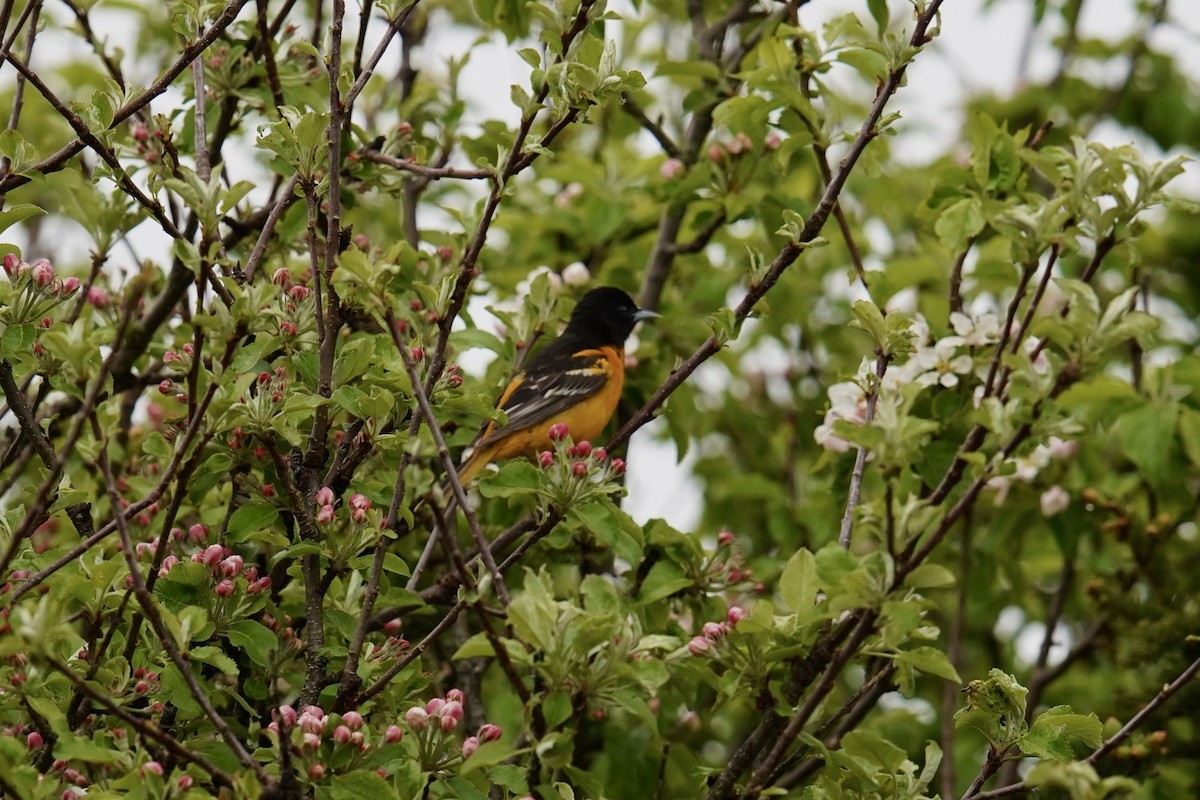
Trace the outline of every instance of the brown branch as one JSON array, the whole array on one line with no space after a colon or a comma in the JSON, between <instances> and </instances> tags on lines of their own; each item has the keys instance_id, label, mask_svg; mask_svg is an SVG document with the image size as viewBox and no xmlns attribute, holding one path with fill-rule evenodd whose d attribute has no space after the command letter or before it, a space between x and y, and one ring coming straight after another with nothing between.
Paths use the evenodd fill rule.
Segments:
<instances>
[{"instance_id":1,"label":"brown branch","mask_svg":"<svg viewBox=\"0 0 1200 800\"><path fill-rule=\"evenodd\" d=\"M391 167L398 170L415 174L432 180L445 179L475 180L484 179L493 179L497 176L493 170L481 169L467 169L448 167L433 167L421 165L409 160L398 158L384 154L374 149L368 148L361 151L363 157L369 161Z\"/></svg>"},{"instance_id":2,"label":"brown branch","mask_svg":"<svg viewBox=\"0 0 1200 800\"><path fill-rule=\"evenodd\" d=\"M659 144L668 156L677 159L681 157L681 151L679 147L661 125L661 121L652 120L628 92L622 95L622 110L638 121L641 125Z\"/></svg>"}]
</instances>

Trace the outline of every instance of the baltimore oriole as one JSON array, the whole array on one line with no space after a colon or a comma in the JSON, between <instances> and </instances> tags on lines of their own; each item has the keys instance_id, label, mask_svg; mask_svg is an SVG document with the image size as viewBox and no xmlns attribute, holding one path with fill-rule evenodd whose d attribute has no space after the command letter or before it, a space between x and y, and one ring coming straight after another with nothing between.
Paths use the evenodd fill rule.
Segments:
<instances>
[{"instance_id":1,"label":"baltimore oriole","mask_svg":"<svg viewBox=\"0 0 1200 800\"><path fill-rule=\"evenodd\" d=\"M508 418L501 425L489 421L457 472L464 485L491 462L520 455L534 457L539 451L552 448L549 430L555 423L565 423L574 441L590 440L600 435L613 415L621 395L624 373L624 344L637 322L659 316L656 312L640 309L626 292L616 287L601 287L588 291L578 302L563 333L537 353L509 383L495 404Z\"/></svg>"}]
</instances>

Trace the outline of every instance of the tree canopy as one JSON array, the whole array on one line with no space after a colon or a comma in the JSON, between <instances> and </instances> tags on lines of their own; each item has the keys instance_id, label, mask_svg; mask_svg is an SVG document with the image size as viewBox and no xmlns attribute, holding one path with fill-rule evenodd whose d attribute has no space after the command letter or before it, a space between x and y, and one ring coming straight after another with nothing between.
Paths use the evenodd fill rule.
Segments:
<instances>
[{"instance_id":1,"label":"tree canopy","mask_svg":"<svg viewBox=\"0 0 1200 800\"><path fill-rule=\"evenodd\" d=\"M0 391L0 794L6 797L521 798L1179 798L1199 791L1197 518L1200 507L1200 226L1177 180L1200 143L1200 88L1171 45L1188 27L1168 1L1113 3L1133 24L1123 37L1093 38L1085 0L1033 2L1027 35L1057 62L999 94L961 92L959 136L898 159L896 140L917 135L895 102L908 94L929 98L954 76L913 69L957 36L948 2L871 0L845 9L801 0L426 0L166 2L6 0L0 6L0 93L11 113L0 141ZM618 285L661 316L626 351L623 399L601 442L558 436L536 460L510 459L464 486L456 468L513 373L556 332L586 289ZM663 473L624 468L632 435L672 444L700 486L700 520L687 531L622 510L626 491L681 504ZM507 98L468 83L477 71L518 75Z\"/></svg>"}]
</instances>

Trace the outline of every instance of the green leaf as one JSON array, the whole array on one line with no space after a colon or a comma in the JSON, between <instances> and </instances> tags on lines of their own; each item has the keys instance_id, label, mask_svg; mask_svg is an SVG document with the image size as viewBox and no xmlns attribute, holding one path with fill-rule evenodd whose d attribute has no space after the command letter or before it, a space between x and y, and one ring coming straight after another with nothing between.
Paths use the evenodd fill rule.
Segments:
<instances>
[{"instance_id":1,"label":"green leaf","mask_svg":"<svg viewBox=\"0 0 1200 800\"><path fill-rule=\"evenodd\" d=\"M236 663L217 647L206 645L191 648L190 653L191 660L208 664L217 668L226 675L236 676L239 671Z\"/></svg>"},{"instance_id":2,"label":"green leaf","mask_svg":"<svg viewBox=\"0 0 1200 800\"><path fill-rule=\"evenodd\" d=\"M74 760L97 764L106 764L118 762L124 758L124 754L120 751L107 748L96 743L91 740L68 734L64 736L60 736L54 748L55 759Z\"/></svg>"},{"instance_id":3,"label":"green leaf","mask_svg":"<svg viewBox=\"0 0 1200 800\"><path fill-rule=\"evenodd\" d=\"M243 505L236 509L230 518L228 526L228 535L235 538L265 529L272 528L278 523L279 517L277 509L268 505L259 503Z\"/></svg>"},{"instance_id":4,"label":"green leaf","mask_svg":"<svg viewBox=\"0 0 1200 800\"><path fill-rule=\"evenodd\" d=\"M905 580L905 585L915 589L926 589L933 588L937 589L950 588L956 585L957 581L955 574L945 567L934 564L922 564L909 573Z\"/></svg>"},{"instance_id":5,"label":"green leaf","mask_svg":"<svg viewBox=\"0 0 1200 800\"><path fill-rule=\"evenodd\" d=\"M842 738L842 749L850 755L862 758L878 766L883 773L895 774L907 758L904 750L870 731L860 729L850 731Z\"/></svg>"},{"instance_id":6,"label":"green leaf","mask_svg":"<svg viewBox=\"0 0 1200 800\"><path fill-rule=\"evenodd\" d=\"M43 209L35 205L26 203L27 204L17 204L0 211L0 232L2 232L12 225L22 221L30 217L46 213Z\"/></svg>"},{"instance_id":7,"label":"green leaf","mask_svg":"<svg viewBox=\"0 0 1200 800\"><path fill-rule=\"evenodd\" d=\"M261 666L269 666L271 662L271 654L278 646L278 640L276 636L269 628L253 620L239 620L230 624L224 633L231 644L244 650L249 658L255 663Z\"/></svg>"},{"instance_id":8,"label":"green leaf","mask_svg":"<svg viewBox=\"0 0 1200 800\"><path fill-rule=\"evenodd\" d=\"M1123 451L1137 467L1139 472L1152 484L1165 482L1172 467L1172 445L1178 417L1178 404L1171 403L1163 405L1148 404L1123 415L1117 420L1115 430Z\"/></svg>"},{"instance_id":9,"label":"green leaf","mask_svg":"<svg viewBox=\"0 0 1200 800\"><path fill-rule=\"evenodd\" d=\"M780 578L780 596L786 606L793 612L801 612L812 608L818 589L816 559L809 549L800 549L790 558L784 568Z\"/></svg>"},{"instance_id":10,"label":"green leaf","mask_svg":"<svg viewBox=\"0 0 1200 800\"><path fill-rule=\"evenodd\" d=\"M897 661L908 665L925 673L961 684L961 679L946 654L941 650L926 646L899 652L896 657Z\"/></svg>"},{"instance_id":11,"label":"green leaf","mask_svg":"<svg viewBox=\"0 0 1200 800\"><path fill-rule=\"evenodd\" d=\"M935 232L944 246L953 252L957 253L965 249L970 239L982 232L985 224L980 200L976 197L969 197L954 203L942 212L935 224Z\"/></svg>"},{"instance_id":12,"label":"green leaf","mask_svg":"<svg viewBox=\"0 0 1200 800\"><path fill-rule=\"evenodd\" d=\"M478 483L480 493L487 498L506 498L533 493L539 488L541 481L541 471L529 462L524 460L513 460L504 463L498 471L486 474Z\"/></svg>"},{"instance_id":13,"label":"green leaf","mask_svg":"<svg viewBox=\"0 0 1200 800\"><path fill-rule=\"evenodd\" d=\"M682 566L676 562L665 559L656 562L651 568L642 584L637 599L640 604L648 604L665 598L694 585L693 580L686 575Z\"/></svg>"},{"instance_id":14,"label":"green leaf","mask_svg":"<svg viewBox=\"0 0 1200 800\"><path fill-rule=\"evenodd\" d=\"M332 800L362 800L367 797L377 800L399 800L399 796L385 779L373 771L363 770L357 770L352 772L336 775L330 781L328 797Z\"/></svg>"}]
</instances>

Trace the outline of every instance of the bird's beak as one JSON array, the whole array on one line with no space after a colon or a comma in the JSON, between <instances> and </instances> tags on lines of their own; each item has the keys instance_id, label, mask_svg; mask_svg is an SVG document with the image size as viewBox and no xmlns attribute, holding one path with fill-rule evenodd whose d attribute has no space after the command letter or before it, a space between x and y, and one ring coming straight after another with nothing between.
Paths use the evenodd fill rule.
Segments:
<instances>
[{"instance_id":1,"label":"bird's beak","mask_svg":"<svg viewBox=\"0 0 1200 800\"><path fill-rule=\"evenodd\" d=\"M645 309L638 309L633 316L633 319L638 322L662 317L661 314L651 310Z\"/></svg>"}]
</instances>

